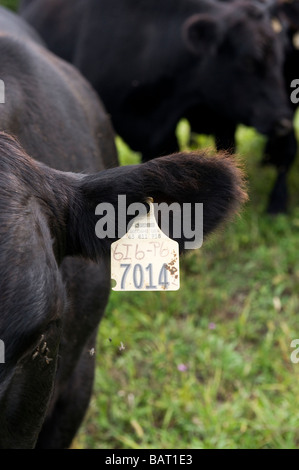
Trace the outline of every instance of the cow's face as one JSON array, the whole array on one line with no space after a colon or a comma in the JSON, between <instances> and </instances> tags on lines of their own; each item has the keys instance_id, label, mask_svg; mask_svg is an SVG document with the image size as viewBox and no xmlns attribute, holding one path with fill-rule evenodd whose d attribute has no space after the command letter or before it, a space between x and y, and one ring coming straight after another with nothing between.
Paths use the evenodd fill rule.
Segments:
<instances>
[{"instance_id":1,"label":"cow's face","mask_svg":"<svg viewBox=\"0 0 299 470\"><path fill-rule=\"evenodd\" d=\"M207 100L207 104L215 110L237 122L254 127L262 133L282 135L291 130L291 114L289 108L289 101L285 91L283 77L283 45L273 28L270 16L266 9L254 4L236 1L232 3L218 3L210 13L194 15L187 20L183 27L183 37L190 52L197 56L197 78L201 97Z\"/></svg>"},{"instance_id":2,"label":"cow's face","mask_svg":"<svg viewBox=\"0 0 299 470\"><path fill-rule=\"evenodd\" d=\"M61 276L60 265L65 256L79 255L95 261L109 256L109 249L113 239L98 239L94 231L99 218L94 211L102 201L116 207L119 194L126 195L127 203L144 202L151 196L155 202L204 203L204 235L212 231L229 214L236 211L246 196L243 190L242 174L229 158L209 158L202 155L188 155L180 154L154 160L145 164L112 169L93 175L81 175L56 171L31 159L13 139L0 132L0 338L5 344L5 364L0 364L0 448L34 447L45 417L54 385L61 334L67 299L64 285Z\"/></svg>"}]
</instances>

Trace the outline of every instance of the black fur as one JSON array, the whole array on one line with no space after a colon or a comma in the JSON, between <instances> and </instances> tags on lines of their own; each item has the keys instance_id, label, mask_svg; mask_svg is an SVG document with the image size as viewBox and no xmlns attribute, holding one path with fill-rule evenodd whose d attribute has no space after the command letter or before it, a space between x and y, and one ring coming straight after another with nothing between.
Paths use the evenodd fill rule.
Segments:
<instances>
[{"instance_id":1,"label":"black fur","mask_svg":"<svg viewBox=\"0 0 299 470\"><path fill-rule=\"evenodd\" d=\"M54 177L46 178L41 164L25 155L25 151L37 160L59 170L89 172L117 166L117 156L111 124L97 96L90 86L75 69L46 50L41 39L20 17L0 7L0 77L5 83L5 104L0 105L0 129L17 137L22 148L8 136L1 135L0 234L0 337L5 343L6 363L0 366L0 448L68 447L84 415L91 394L94 360L87 353L94 346L97 327L106 306L110 290L109 263L103 260L97 264L87 260L65 257L65 222L59 209L64 207L64 195L60 186L52 181ZM68 388L67 399L63 398Z\"/></svg>"}]
</instances>

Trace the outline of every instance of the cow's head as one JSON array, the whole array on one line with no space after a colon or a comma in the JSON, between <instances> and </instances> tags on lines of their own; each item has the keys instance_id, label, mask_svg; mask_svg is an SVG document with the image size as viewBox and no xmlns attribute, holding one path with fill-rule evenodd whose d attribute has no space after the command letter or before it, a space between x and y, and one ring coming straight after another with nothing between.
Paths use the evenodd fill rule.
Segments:
<instances>
[{"instance_id":1,"label":"cow's head","mask_svg":"<svg viewBox=\"0 0 299 470\"><path fill-rule=\"evenodd\" d=\"M199 12L188 17L185 21L182 28L182 35L185 46L193 57L196 71L193 78L193 87L197 87L201 99L207 99L207 104L218 112L229 117L234 121L255 127L260 132L266 134L284 135L292 130L291 113L289 106L289 98L285 91L283 77L283 45L278 32L274 30L271 16L268 8L255 2L243 0L231 2L199 2Z\"/></svg>"},{"instance_id":2,"label":"cow's head","mask_svg":"<svg viewBox=\"0 0 299 470\"><path fill-rule=\"evenodd\" d=\"M231 214L235 213L246 198L243 185L242 173L229 157L208 157L201 154L179 154L154 160L145 164L115 168L92 175L65 173L50 168L30 158L13 138L0 132L0 339L5 343L5 364L0 364L0 447L34 447L46 413L54 383L61 332L62 317L67 301L59 266L66 255L78 255L95 261L108 256L112 239L101 240L96 237L95 228L98 218L95 214L95 208L101 201L116 205L118 194L126 195L128 204L135 202L145 202L149 196L158 202L204 203L204 236L212 231Z\"/></svg>"}]
</instances>

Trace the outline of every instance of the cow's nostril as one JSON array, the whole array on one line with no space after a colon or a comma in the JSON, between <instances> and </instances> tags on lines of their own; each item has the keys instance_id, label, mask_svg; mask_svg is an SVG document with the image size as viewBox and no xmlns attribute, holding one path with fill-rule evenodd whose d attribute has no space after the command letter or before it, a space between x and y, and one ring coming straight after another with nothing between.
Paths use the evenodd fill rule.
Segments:
<instances>
[{"instance_id":1,"label":"cow's nostril","mask_svg":"<svg viewBox=\"0 0 299 470\"><path fill-rule=\"evenodd\" d=\"M276 136L281 137L285 136L293 130L293 122L290 120L286 118L284 118L279 121L278 122L275 127L275 132Z\"/></svg>"}]
</instances>

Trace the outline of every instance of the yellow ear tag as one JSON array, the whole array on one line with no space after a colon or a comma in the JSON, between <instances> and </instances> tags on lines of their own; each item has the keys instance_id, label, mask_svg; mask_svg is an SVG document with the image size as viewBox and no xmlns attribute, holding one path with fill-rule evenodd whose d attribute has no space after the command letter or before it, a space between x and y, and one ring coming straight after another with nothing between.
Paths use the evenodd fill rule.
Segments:
<instances>
[{"instance_id":1,"label":"yellow ear tag","mask_svg":"<svg viewBox=\"0 0 299 470\"><path fill-rule=\"evenodd\" d=\"M135 218L129 230L122 238L111 245L111 278L117 283L111 290L118 291L174 291L180 289L179 256L179 246L177 242L169 238L162 232L157 223L154 213L154 208L152 199L148 199L150 210L146 215L141 215Z\"/></svg>"}]
</instances>

